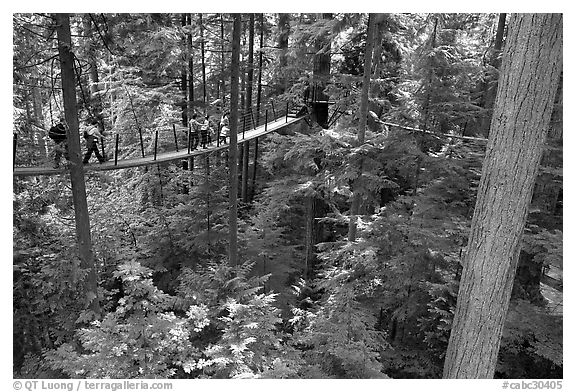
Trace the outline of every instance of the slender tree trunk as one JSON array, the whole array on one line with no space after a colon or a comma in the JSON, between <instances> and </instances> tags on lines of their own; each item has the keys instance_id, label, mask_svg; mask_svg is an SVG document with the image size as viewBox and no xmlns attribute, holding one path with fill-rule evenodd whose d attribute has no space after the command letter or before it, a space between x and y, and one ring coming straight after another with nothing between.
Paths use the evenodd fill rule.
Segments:
<instances>
[{"instance_id":1,"label":"slender tree trunk","mask_svg":"<svg viewBox=\"0 0 576 392\"><path fill-rule=\"evenodd\" d=\"M249 114L252 110L253 79L254 71L254 30L255 18L253 13L251 13L249 19L249 44L247 81L246 96L246 104ZM249 165L249 142L245 141L243 147L242 179L242 187L241 191L242 199L246 204L248 201L248 185L249 175L248 171Z\"/></svg>"},{"instance_id":2,"label":"slender tree trunk","mask_svg":"<svg viewBox=\"0 0 576 392\"><path fill-rule=\"evenodd\" d=\"M385 28L386 24L386 14L378 13L376 17L373 41L374 43L372 59L373 77L375 79L380 79L381 74L382 62L382 48L383 32ZM372 96L377 96L381 88L379 83L373 83L371 86L371 92ZM378 113L379 116L382 113Z\"/></svg>"},{"instance_id":3,"label":"slender tree trunk","mask_svg":"<svg viewBox=\"0 0 576 392\"><path fill-rule=\"evenodd\" d=\"M428 130L430 126L430 109L431 97L433 86L432 87L434 72L434 70L431 64L428 64L428 77L425 96L424 100L424 104L422 110L423 114L422 119L420 126L423 129ZM431 36L430 42L431 50L435 50L433 49L436 48L436 42L438 26L438 17L435 17L433 30Z\"/></svg>"},{"instance_id":4,"label":"slender tree trunk","mask_svg":"<svg viewBox=\"0 0 576 392\"><path fill-rule=\"evenodd\" d=\"M203 91L203 103L207 102L206 80L206 76L205 53L204 32L203 21L203 17L201 13L199 15L200 32L201 44L201 59L202 69Z\"/></svg>"},{"instance_id":5,"label":"slender tree trunk","mask_svg":"<svg viewBox=\"0 0 576 392\"><path fill-rule=\"evenodd\" d=\"M226 103L225 78L224 76L225 72L225 58L224 51L225 47L224 42L224 27L223 14L220 14L220 29L221 51L221 80L222 86L221 88L222 104L224 108Z\"/></svg>"},{"instance_id":6,"label":"slender tree trunk","mask_svg":"<svg viewBox=\"0 0 576 392\"><path fill-rule=\"evenodd\" d=\"M263 61L264 27L264 14L261 13L259 18L260 24L260 29L259 52L259 56L258 75L257 98L257 104L256 109L257 113L260 113L261 106L262 84L262 71Z\"/></svg>"},{"instance_id":7,"label":"slender tree trunk","mask_svg":"<svg viewBox=\"0 0 576 392\"><path fill-rule=\"evenodd\" d=\"M188 117L188 116L193 114L195 110L194 99L195 99L194 92L194 65L193 67L194 50L192 42L192 35L189 31L185 33L186 44L185 57L185 68L183 71L183 75L187 75L187 98L184 109L186 113L184 118L188 121ZM192 24L192 13L183 14L182 20L184 25L190 28ZM189 157L187 160L187 166L189 171L193 172L194 168L194 157ZM189 187L193 186L192 176L190 176ZM188 122L186 122L183 126L188 127ZM184 94L186 100L186 91Z\"/></svg>"},{"instance_id":8,"label":"slender tree trunk","mask_svg":"<svg viewBox=\"0 0 576 392\"><path fill-rule=\"evenodd\" d=\"M363 145L365 138L365 131L367 123L368 107L368 93L370 89L371 63L374 40L373 40L375 25L375 20L376 16L370 13L369 17L366 46L364 58L364 68L359 117L359 125L357 139L357 146ZM350 212L350 218L348 236L348 241L355 241L357 232L357 217L360 207L360 196L356 188L359 181L355 180L353 186L353 191L352 202ZM363 167L362 159L360 159L359 167L358 180L362 175Z\"/></svg>"},{"instance_id":9,"label":"slender tree trunk","mask_svg":"<svg viewBox=\"0 0 576 392\"><path fill-rule=\"evenodd\" d=\"M328 96L324 91L327 84L330 78L331 66L331 40L325 35L318 38L314 45L316 52L313 61L313 84L311 94L314 101L322 101L320 102L314 102L312 106L312 119L324 128L328 127L329 112L328 107ZM328 13L318 14L318 18L327 20L332 19L332 14Z\"/></svg>"},{"instance_id":10,"label":"slender tree trunk","mask_svg":"<svg viewBox=\"0 0 576 392\"><path fill-rule=\"evenodd\" d=\"M183 126L187 126L188 122L187 104L188 100L187 93L187 82L188 84L187 75L187 69L186 65L183 65L181 71L181 83L180 87L182 94L183 98L182 109L181 113L182 121ZM187 22L186 14L181 14L181 24L183 27L186 26L186 20ZM186 34L184 38L184 47L186 44ZM187 54L183 62L186 63Z\"/></svg>"},{"instance_id":11,"label":"slender tree trunk","mask_svg":"<svg viewBox=\"0 0 576 392\"><path fill-rule=\"evenodd\" d=\"M194 59L192 40L192 34L187 32L186 36L187 48L186 55L188 66L188 97L187 106L189 114L193 113L194 107L194 74L193 57ZM192 22L192 14L188 13L186 17L186 22L187 26L191 26Z\"/></svg>"},{"instance_id":12,"label":"slender tree trunk","mask_svg":"<svg viewBox=\"0 0 576 392\"><path fill-rule=\"evenodd\" d=\"M233 33L232 48L231 71L231 88L230 111L230 134L229 157L229 173L230 171L229 183L229 265L234 266L238 265L237 234L237 201L238 185L237 176L238 172L237 159L237 146L238 114L239 76L240 66L239 62L240 54L241 18L241 14L233 14Z\"/></svg>"},{"instance_id":13,"label":"slender tree trunk","mask_svg":"<svg viewBox=\"0 0 576 392\"><path fill-rule=\"evenodd\" d=\"M277 91L279 95L285 92L287 88L287 82L286 68L288 64L287 54L288 50L289 39L290 31L290 14L286 13L280 13L278 21L278 36L279 60L279 73L277 83Z\"/></svg>"},{"instance_id":14,"label":"slender tree trunk","mask_svg":"<svg viewBox=\"0 0 576 392\"><path fill-rule=\"evenodd\" d=\"M98 318L100 311L97 290L97 282L96 269L92 250L89 215L86 194L84 175L80 145L76 95L75 90L74 57L71 51L72 46L70 28L69 15L60 13L53 15L56 21L57 27L58 48L61 67L63 98L66 122L68 126L67 135L70 159L70 174L75 215L76 233L81 263L81 268L87 270L86 285L87 304Z\"/></svg>"},{"instance_id":15,"label":"slender tree trunk","mask_svg":"<svg viewBox=\"0 0 576 392\"><path fill-rule=\"evenodd\" d=\"M98 119L98 127L103 136L106 132L104 119L102 117L103 105L101 96L98 94L99 90L99 80L97 60L94 46L92 42L93 33L92 22L90 14L84 14L82 19L84 31L87 38L86 48L87 55L87 59L89 66L89 94L88 101L90 106L89 111L92 115ZM106 158L106 152L104 148L105 144L105 140L101 138L102 156Z\"/></svg>"},{"instance_id":16,"label":"slender tree trunk","mask_svg":"<svg viewBox=\"0 0 576 392\"><path fill-rule=\"evenodd\" d=\"M262 76L263 54L264 28L264 15L262 12L259 17L260 25L259 60L259 65L257 95L257 103L256 105L257 119L260 115L261 104L262 84ZM254 198L255 193L257 168L258 150L258 138L255 138L254 145L254 157L252 175L252 183L250 193L250 202L252 202Z\"/></svg>"},{"instance_id":17,"label":"slender tree trunk","mask_svg":"<svg viewBox=\"0 0 576 392\"><path fill-rule=\"evenodd\" d=\"M547 128L550 120L558 80L562 66L562 14L512 14L511 19L494 113L471 230L465 257L456 310L444 367L444 378L493 378L495 370L502 332L509 304L512 286L520 252L520 241L523 231Z\"/></svg>"},{"instance_id":18,"label":"slender tree trunk","mask_svg":"<svg viewBox=\"0 0 576 392\"><path fill-rule=\"evenodd\" d=\"M32 99L33 105L34 121L37 125L43 129L45 125L45 121L42 107L43 107L41 94L40 90L38 86L39 81L35 78L30 81L33 85L32 90ZM37 135L38 145L44 156L49 156L48 147L45 138L45 133L36 128L33 132Z\"/></svg>"},{"instance_id":19,"label":"slender tree trunk","mask_svg":"<svg viewBox=\"0 0 576 392\"><path fill-rule=\"evenodd\" d=\"M482 117L481 125L481 129L486 136L488 136L488 131L491 123L492 113L495 101L498 83L498 75L494 72L488 74L484 83L484 91L482 99L482 104L483 108L488 110L487 114ZM501 62L501 53L504 42L504 37L506 17L506 13L501 13L499 16L497 31L495 38L494 45L489 55L489 65L495 69L499 69Z\"/></svg>"},{"instance_id":20,"label":"slender tree trunk","mask_svg":"<svg viewBox=\"0 0 576 392\"><path fill-rule=\"evenodd\" d=\"M210 218L211 214L210 207L210 196L211 192L210 175L210 159L209 154L206 154L205 163L205 180L206 186L205 190L206 204L206 210L207 232L207 239L208 251L210 251L211 246L210 233L211 229Z\"/></svg>"}]
</instances>

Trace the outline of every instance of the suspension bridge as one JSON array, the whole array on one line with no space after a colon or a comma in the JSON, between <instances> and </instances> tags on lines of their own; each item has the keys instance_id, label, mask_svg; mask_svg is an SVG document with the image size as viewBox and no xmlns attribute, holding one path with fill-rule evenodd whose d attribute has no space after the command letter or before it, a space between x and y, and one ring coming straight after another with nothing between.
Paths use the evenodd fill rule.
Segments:
<instances>
[{"instance_id":1,"label":"suspension bridge","mask_svg":"<svg viewBox=\"0 0 576 392\"><path fill-rule=\"evenodd\" d=\"M142 130L138 129L141 156L135 156L135 150L133 146L127 152L125 147L120 147L121 133L116 133L113 138L114 158L102 163L88 164L83 166L85 171L100 171L115 170L185 159L196 156L200 156L229 148L229 143L221 143L218 136L205 148L191 149L191 128L173 124L171 128L166 127L147 132L146 139L148 145L153 144L153 148L145 148L144 136ZM280 105L272 105L257 112L249 111L239 117L237 127L238 145L273 132L277 132L304 119L306 111L304 106L286 102ZM34 165L30 166L22 165L18 162L18 143L15 135L13 154L14 161L13 176L17 177L64 174L69 170L65 167L54 168L47 162L42 165Z\"/></svg>"}]
</instances>

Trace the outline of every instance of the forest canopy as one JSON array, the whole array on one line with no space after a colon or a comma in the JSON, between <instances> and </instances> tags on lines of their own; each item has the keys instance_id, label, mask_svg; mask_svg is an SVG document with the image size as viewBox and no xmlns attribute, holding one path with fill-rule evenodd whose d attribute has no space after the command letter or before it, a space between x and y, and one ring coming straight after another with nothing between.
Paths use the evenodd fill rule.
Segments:
<instances>
[{"instance_id":1,"label":"forest canopy","mask_svg":"<svg viewBox=\"0 0 576 392\"><path fill-rule=\"evenodd\" d=\"M491 348L495 359L476 377L552 379L563 378L562 243L563 144L562 15L556 14L437 13L431 14L290 13L242 14L198 13L94 13L72 14L16 13L13 17L13 369L14 378L428 378L466 377L453 358L468 350L455 326L465 325L471 334L485 335L482 317L476 329L460 319L466 312L463 287L488 281L490 262L508 264L510 271L494 274L500 283L484 292L487 299L501 288L503 300L490 306L502 316ZM495 232L499 225L489 226L489 189L503 189L519 183L519 193L496 196L518 201L518 211L509 208L491 220L518 226L494 240L510 244L485 259L474 253L482 244L483 230ZM519 115L517 127L506 115L511 107ZM545 55L519 49L538 46ZM534 141L528 153L519 141ZM486 268L481 276L471 270L478 265ZM517 104L515 94L526 98Z\"/></svg>"}]
</instances>

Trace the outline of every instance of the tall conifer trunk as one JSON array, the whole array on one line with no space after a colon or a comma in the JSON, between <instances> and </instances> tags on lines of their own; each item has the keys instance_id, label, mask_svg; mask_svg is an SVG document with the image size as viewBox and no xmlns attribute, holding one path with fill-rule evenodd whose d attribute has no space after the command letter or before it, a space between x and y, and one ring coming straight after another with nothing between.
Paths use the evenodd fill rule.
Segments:
<instances>
[{"instance_id":1,"label":"tall conifer trunk","mask_svg":"<svg viewBox=\"0 0 576 392\"><path fill-rule=\"evenodd\" d=\"M86 194L84 172L81 155L75 86L75 80L72 47L69 18L69 14L54 14L57 26L58 47L61 69L63 100L66 122L68 124L67 137L69 147L70 163L70 174L75 215L76 235L81 263L80 268L87 270L86 285L86 302L98 317L100 311L98 302L96 269L92 249L89 215Z\"/></svg>"},{"instance_id":2,"label":"tall conifer trunk","mask_svg":"<svg viewBox=\"0 0 576 392\"><path fill-rule=\"evenodd\" d=\"M237 237L237 205L238 183L238 176L237 139L239 111L238 103L240 64L239 66L240 50L241 22L241 14L233 14L233 21L232 57L231 62L231 83L230 114L230 134L229 157L229 261L230 266L236 266L238 262Z\"/></svg>"},{"instance_id":3,"label":"tall conifer trunk","mask_svg":"<svg viewBox=\"0 0 576 392\"><path fill-rule=\"evenodd\" d=\"M254 71L254 55L253 57L254 49L254 25L255 18L253 13L251 13L249 19L249 43L248 62L246 94L246 105L249 114L252 110L253 79ZM249 176L248 172L249 162L249 141L245 141L243 144L242 180L242 186L241 191L242 199L246 204L248 201L248 184ZM257 117L253 116L255 122Z\"/></svg>"},{"instance_id":4,"label":"tall conifer trunk","mask_svg":"<svg viewBox=\"0 0 576 392\"><path fill-rule=\"evenodd\" d=\"M188 117L187 104L188 100L187 93L188 77L187 68L186 64L187 54L185 54L184 63L182 66L180 79L181 79L180 89L181 89L183 102L182 104L181 117L183 126L187 126L188 122ZM186 14L181 14L181 25L185 28L187 20ZM187 35L185 35L183 39L183 47L186 48L186 39Z\"/></svg>"},{"instance_id":5,"label":"tall conifer trunk","mask_svg":"<svg viewBox=\"0 0 576 392\"><path fill-rule=\"evenodd\" d=\"M364 58L364 71L359 116L359 121L357 139L357 146L363 145L365 138L365 131L367 123L368 107L368 95L370 88L371 64L374 42L373 38L374 34L376 16L373 14L369 14L366 48ZM360 208L360 197L357 188L358 181L354 181L352 189L353 193L352 201L350 211L350 218L348 236L348 241L355 241L357 232L357 218ZM358 173L358 179L362 176L363 167L362 159L360 159Z\"/></svg>"},{"instance_id":6,"label":"tall conifer trunk","mask_svg":"<svg viewBox=\"0 0 576 392\"><path fill-rule=\"evenodd\" d=\"M491 121L493 108L494 106L496 96L498 80L497 76L487 77L485 84L482 100L483 102L483 108L488 110L488 114L482 117L481 124L481 130L487 137ZM489 64L495 69L499 69L501 62L501 54L504 41L504 37L506 17L506 13L501 13L499 16L498 25L493 47L489 52Z\"/></svg>"},{"instance_id":7,"label":"tall conifer trunk","mask_svg":"<svg viewBox=\"0 0 576 392\"><path fill-rule=\"evenodd\" d=\"M444 367L444 378L490 378L494 376L502 332L509 305L510 297L520 251L520 244L548 125L550 120L558 81L562 65L562 14L512 14L490 133L467 250L463 262L463 269L455 315Z\"/></svg>"},{"instance_id":8,"label":"tall conifer trunk","mask_svg":"<svg viewBox=\"0 0 576 392\"><path fill-rule=\"evenodd\" d=\"M312 119L324 128L328 128L328 97L324 91L330 77L331 67L331 43L328 37L320 37L315 43L315 48L316 52L314 56L313 73L313 89L311 93L314 101L322 101L313 103L312 108ZM321 13L318 18L329 20L333 18L331 13Z\"/></svg>"}]
</instances>

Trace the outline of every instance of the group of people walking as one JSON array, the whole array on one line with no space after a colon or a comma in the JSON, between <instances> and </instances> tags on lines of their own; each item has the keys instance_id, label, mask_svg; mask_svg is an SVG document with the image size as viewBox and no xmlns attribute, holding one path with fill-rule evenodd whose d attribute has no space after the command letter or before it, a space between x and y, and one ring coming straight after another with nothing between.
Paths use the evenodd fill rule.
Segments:
<instances>
[{"instance_id":1,"label":"group of people walking","mask_svg":"<svg viewBox=\"0 0 576 392\"><path fill-rule=\"evenodd\" d=\"M227 143L227 138L229 134L229 113L225 112L216 128L209 115L200 116L196 113L192 114L191 118L188 123L190 135L189 141L191 150L196 150L200 144L203 149L205 149L216 139L218 143Z\"/></svg>"},{"instance_id":2,"label":"group of people walking","mask_svg":"<svg viewBox=\"0 0 576 392\"><path fill-rule=\"evenodd\" d=\"M215 138L219 143L227 143L227 139L230 131L229 116L229 112L224 112L216 128L208 115L200 116L195 112L191 117L189 124L190 133L189 142L192 150L196 150L199 145L205 150L211 144ZM83 164L88 164L93 153L101 164L107 160L100 152L98 145L99 140L103 141L104 137L98 128L98 120L92 116L85 119L83 136L85 140L86 151L83 157ZM68 127L63 114L60 114L58 123L49 129L48 136L55 142L54 155L54 168L59 168L63 156L69 162L69 151L67 137L67 133Z\"/></svg>"},{"instance_id":3,"label":"group of people walking","mask_svg":"<svg viewBox=\"0 0 576 392\"><path fill-rule=\"evenodd\" d=\"M63 156L69 162L69 150L67 136L68 127L63 114L59 115L59 122L48 130L48 136L55 142L54 155L54 168L59 168ZM98 120L92 117L90 117L85 120L85 126L83 134L85 141L86 151L83 157L83 164L88 164L93 152L100 163L104 163L106 160L100 153L98 146L98 140L102 140L104 137L100 132L98 128Z\"/></svg>"}]
</instances>

